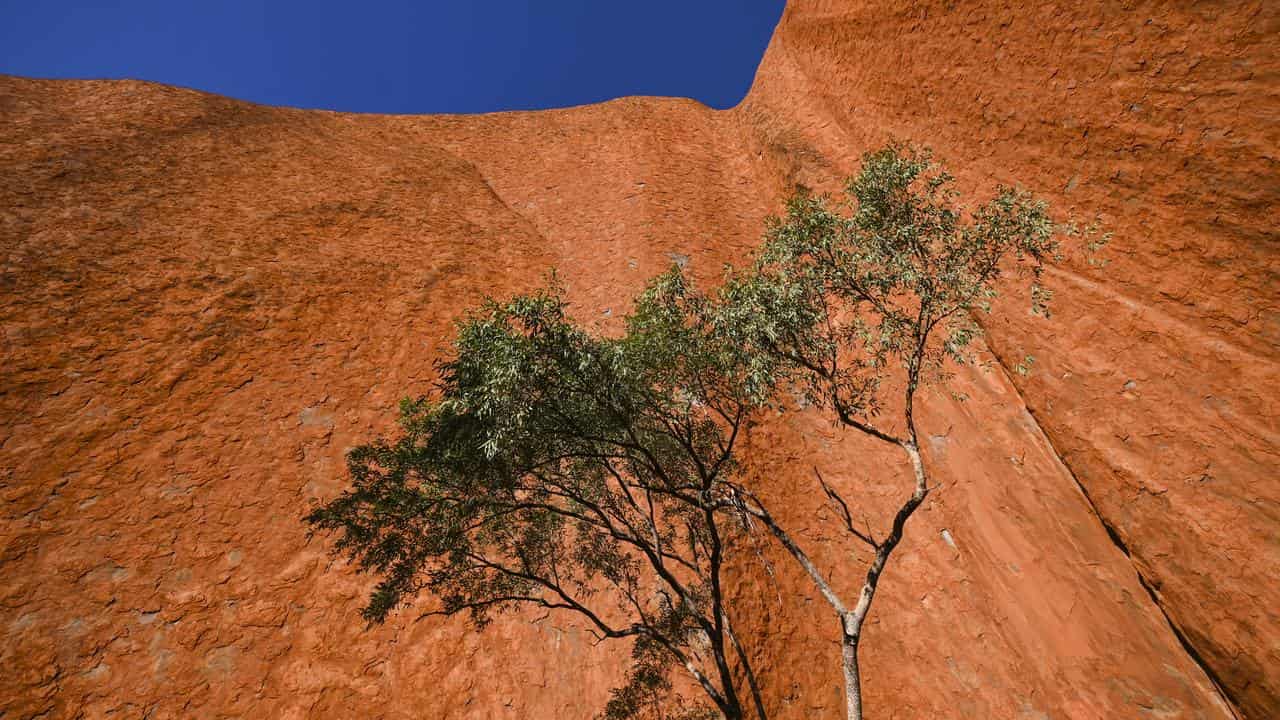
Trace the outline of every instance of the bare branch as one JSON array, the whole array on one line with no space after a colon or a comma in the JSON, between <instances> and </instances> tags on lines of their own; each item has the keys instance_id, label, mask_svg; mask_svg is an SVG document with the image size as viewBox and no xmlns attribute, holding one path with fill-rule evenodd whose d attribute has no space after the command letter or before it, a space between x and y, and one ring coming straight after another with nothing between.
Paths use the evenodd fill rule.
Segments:
<instances>
[{"instance_id":1,"label":"bare branch","mask_svg":"<svg viewBox=\"0 0 1280 720\"><path fill-rule=\"evenodd\" d=\"M812 468L825 494L840 511L846 530L860 540L874 549L879 547L878 543L868 535L856 529L853 524L849 508L842 496L827 484L816 466Z\"/></svg>"},{"instance_id":2,"label":"bare branch","mask_svg":"<svg viewBox=\"0 0 1280 720\"><path fill-rule=\"evenodd\" d=\"M770 531L809 575L823 596L836 612L842 615L847 612L846 606L835 590L805 552L775 520L756 496L741 486L733 485L741 510L762 521Z\"/></svg>"}]
</instances>

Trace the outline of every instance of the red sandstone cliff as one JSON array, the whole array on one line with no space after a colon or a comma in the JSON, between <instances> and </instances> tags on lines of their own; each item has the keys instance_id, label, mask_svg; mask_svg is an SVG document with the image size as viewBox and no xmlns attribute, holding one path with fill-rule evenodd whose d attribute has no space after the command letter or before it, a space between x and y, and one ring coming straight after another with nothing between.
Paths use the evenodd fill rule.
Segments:
<instances>
[{"instance_id":1,"label":"red sandstone cliff","mask_svg":"<svg viewBox=\"0 0 1280 720\"><path fill-rule=\"evenodd\" d=\"M0 624L0 714L15 717L590 717L617 673L618 652L555 620L500 623L478 638L457 622L403 620L366 633L355 618L367 584L336 565L297 520L313 500L339 491L343 450L387 427L399 396L423 390L456 312L482 295L528 288L552 265L560 268L581 317L609 325L641 282L680 254L707 281L753 246L764 219L795 182L829 189L864 150L892 136L931 144L970 189L1016 180L1075 213L1100 213L1115 236L1107 269L1070 265L1055 274L1059 320L1049 325L1010 310L988 327L994 358L1037 356L1037 372L1025 380L996 366L960 377L970 402L927 397L927 451L947 484L916 519L883 588L864 649L868 705L884 717L1103 718L1268 718L1280 713L1280 402L1276 147L1280 145L1280 11L1260 3L1047 5L1035 10L984 2L881 7L847 0L789 5L746 101L722 113L685 100L631 99L569 110L462 117L358 116L262 107L139 82L53 82L0 78ZM836 717L842 701L833 635L820 603L781 601L761 573L743 567L733 581L751 616L751 647L777 718ZM878 503L900 493L904 479L883 476L873 446L805 417L758 431L751 450L808 541L831 568L857 550L824 533L804 495L809 462ZM778 584L807 593L806 582L780 563Z\"/></svg>"}]
</instances>

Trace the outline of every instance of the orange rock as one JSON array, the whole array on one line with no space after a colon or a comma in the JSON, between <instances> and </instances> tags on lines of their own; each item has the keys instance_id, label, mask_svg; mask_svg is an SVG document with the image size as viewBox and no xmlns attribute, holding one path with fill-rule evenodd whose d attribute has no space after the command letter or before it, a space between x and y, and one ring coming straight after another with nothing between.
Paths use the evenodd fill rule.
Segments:
<instances>
[{"instance_id":1,"label":"orange rock","mask_svg":"<svg viewBox=\"0 0 1280 720\"><path fill-rule=\"evenodd\" d=\"M1241 2L1186 9L1151 3L1010 7L980 1L899 8L817 0L789 5L746 101L721 113L687 100L636 98L565 110L480 116L373 116L268 108L150 83L0 80L0 496L5 501L0 532L1 714L8 716L575 718L594 715L624 664L626 647L601 645L565 618L511 618L476 636L460 620L416 619L414 611L367 632L357 616L370 583L331 558L298 520L312 502L342 489L344 450L390 428L398 398L427 390L456 314L485 294L526 290L557 266L582 320L613 328L643 279L681 259L706 283L753 248L765 219L795 183L832 189L861 153L891 136L931 144L970 191L1018 181L1078 215L1100 214L1115 236L1103 270L1073 260L1055 274L1057 322L1028 318L1013 301L988 323L993 365L959 375L967 403L930 393L923 418L927 458L947 484L915 519L887 574L864 645L866 703L879 717L1205 717L1268 718L1280 712L1278 498L1278 203L1276 7ZM905 491L907 479L882 472L898 460L812 416L756 427L749 442L759 482L841 584L859 581L858 553L827 525L809 486L813 464L876 511ZM768 701L779 719L842 716L834 620L780 554L772 576L745 562L731 578ZM1038 360L1028 379L1002 370L1029 352Z\"/></svg>"}]
</instances>

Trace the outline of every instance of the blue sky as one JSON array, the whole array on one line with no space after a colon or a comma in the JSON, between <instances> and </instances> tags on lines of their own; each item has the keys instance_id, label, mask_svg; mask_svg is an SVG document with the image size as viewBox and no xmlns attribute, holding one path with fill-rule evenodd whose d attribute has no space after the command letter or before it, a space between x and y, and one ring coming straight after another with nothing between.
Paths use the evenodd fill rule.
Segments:
<instances>
[{"instance_id":1,"label":"blue sky","mask_svg":"<svg viewBox=\"0 0 1280 720\"><path fill-rule=\"evenodd\" d=\"M350 111L396 113L480 112L570 106L630 95L690 96L716 108L734 106L745 94L784 4L782 0L403 0L348 2L285 0L0 0L0 73L47 78L138 78L199 89L262 103Z\"/></svg>"}]
</instances>

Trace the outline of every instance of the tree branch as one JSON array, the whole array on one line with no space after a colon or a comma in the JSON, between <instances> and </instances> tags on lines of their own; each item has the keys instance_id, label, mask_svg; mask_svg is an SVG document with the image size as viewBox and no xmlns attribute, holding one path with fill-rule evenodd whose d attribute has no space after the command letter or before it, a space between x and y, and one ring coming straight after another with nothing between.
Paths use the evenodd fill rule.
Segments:
<instances>
[{"instance_id":1,"label":"tree branch","mask_svg":"<svg viewBox=\"0 0 1280 720\"><path fill-rule=\"evenodd\" d=\"M843 497L827 484L815 465L813 470L826 495L839 509L847 531L872 548L878 548L879 544L870 536L861 532L855 528L852 522L850 511Z\"/></svg>"}]
</instances>

